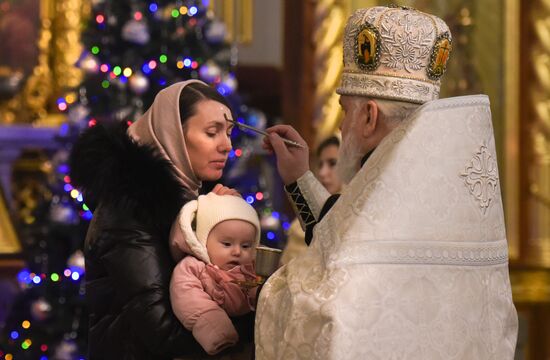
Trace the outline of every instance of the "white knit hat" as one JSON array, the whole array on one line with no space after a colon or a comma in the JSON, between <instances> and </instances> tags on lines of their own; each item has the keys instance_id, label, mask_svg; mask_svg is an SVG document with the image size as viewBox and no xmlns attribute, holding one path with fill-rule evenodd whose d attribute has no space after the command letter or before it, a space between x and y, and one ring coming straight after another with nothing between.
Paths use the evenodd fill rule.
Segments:
<instances>
[{"instance_id":1,"label":"white knit hat","mask_svg":"<svg viewBox=\"0 0 550 360\"><path fill-rule=\"evenodd\" d=\"M169 239L170 250L173 257L176 261L181 260L185 254L190 254L194 256L208 264L211 263L206 246L208 236L211 230L219 223L226 220L242 220L251 223L256 229L255 247L259 245L261 230L258 216L254 208L239 196L227 195L220 196L213 193L199 196L197 200L193 200L188 202L183 206L178 215L171 228ZM192 225L196 222L196 226Z\"/></svg>"},{"instance_id":2,"label":"white knit hat","mask_svg":"<svg viewBox=\"0 0 550 360\"><path fill-rule=\"evenodd\" d=\"M220 196L213 193L209 193L205 195L198 196L198 203L196 217L196 233L198 240L206 246L207 239L210 232L215 226L221 222L228 220L242 220L251 223L256 229L255 247L259 244L261 234L261 230L258 215L252 206L239 196L227 195Z\"/></svg>"}]
</instances>

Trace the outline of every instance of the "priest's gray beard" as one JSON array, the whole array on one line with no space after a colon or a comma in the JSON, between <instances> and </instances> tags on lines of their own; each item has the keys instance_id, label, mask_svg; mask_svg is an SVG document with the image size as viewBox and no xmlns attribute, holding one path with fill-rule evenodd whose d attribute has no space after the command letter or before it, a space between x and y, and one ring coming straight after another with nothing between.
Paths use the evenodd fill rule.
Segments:
<instances>
[{"instance_id":1,"label":"priest's gray beard","mask_svg":"<svg viewBox=\"0 0 550 360\"><path fill-rule=\"evenodd\" d=\"M348 184L359 170L361 161L363 155L360 149L359 142L356 137L350 132L347 137L343 139L342 144L339 149L339 154L336 172L344 184Z\"/></svg>"}]
</instances>

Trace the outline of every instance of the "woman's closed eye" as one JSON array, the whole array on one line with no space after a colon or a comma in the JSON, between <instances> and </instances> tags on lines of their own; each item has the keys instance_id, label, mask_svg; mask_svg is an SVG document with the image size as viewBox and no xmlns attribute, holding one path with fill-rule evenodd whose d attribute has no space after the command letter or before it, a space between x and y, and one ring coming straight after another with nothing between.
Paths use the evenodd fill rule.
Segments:
<instances>
[{"instance_id":1,"label":"woman's closed eye","mask_svg":"<svg viewBox=\"0 0 550 360\"><path fill-rule=\"evenodd\" d=\"M221 131L215 130L210 130L206 131L207 136L213 138L217 136L220 132ZM231 136L231 131L230 131L225 134L229 139Z\"/></svg>"}]
</instances>

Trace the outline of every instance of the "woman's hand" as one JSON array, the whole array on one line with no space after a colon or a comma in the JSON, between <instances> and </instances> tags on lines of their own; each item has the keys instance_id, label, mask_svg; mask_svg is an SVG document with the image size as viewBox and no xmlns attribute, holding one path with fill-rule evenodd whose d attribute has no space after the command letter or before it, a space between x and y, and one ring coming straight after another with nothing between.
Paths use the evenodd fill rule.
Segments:
<instances>
[{"instance_id":1,"label":"woman's hand","mask_svg":"<svg viewBox=\"0 0 550 360\"><path fill-rule=\"evenodd\" d=\"M212 192L218 195L230 195L242 197L242 196L236 189L230 188L218 183L214 187L211 192Z\"/></svg>"},{"instance_id":2,"label":"woman's hand","mask_svg":"<svg viewBox=\"0 0 550 360\"><path fill-rule=\"evenodd\" d=\"M277 165L278 171L285 185L293 183L305 173L309 170L309 151L305 141L294 128L288 125L277 125L266 129L270 136L264 138L263 148L271 152L275 153L277 160ZM282 137L299 143L306 146L302 148L293 146L289 146L283 142Z\"/></svg>"}]
</instances>

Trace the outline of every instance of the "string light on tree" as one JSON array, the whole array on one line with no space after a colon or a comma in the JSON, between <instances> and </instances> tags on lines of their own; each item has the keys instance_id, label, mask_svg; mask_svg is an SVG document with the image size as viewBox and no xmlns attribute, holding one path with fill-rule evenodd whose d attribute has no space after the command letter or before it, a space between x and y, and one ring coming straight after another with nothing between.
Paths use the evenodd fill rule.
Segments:
<instances>
[{"instance_id":1,"label":"string light on tree","mask_svg":"<svg viewBox=\"0 0 550 360\"><path fill-rule=\"evenodd\" d=\"M77 63L78 66L83 69L86 73L91 74L96 74L99 70L100 67L98 59L91 53L86 52L84 57ZM99 53L99 48L95 47L96 51L96 53Z\"/></svg>"},{"instance_id":2,"label":"string light on tree","mask_svg":"<svg viewBox=\"0 0 550 360\"><path fill-rule=\"evenodd\" d=\"M130 88L135 94L140 95L145 93L149 88L149 80L142 72L138 72L129 78L129 86Z\"/></svg>"}]
</instances>

